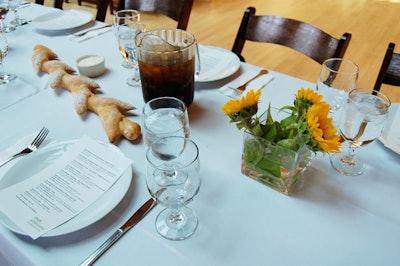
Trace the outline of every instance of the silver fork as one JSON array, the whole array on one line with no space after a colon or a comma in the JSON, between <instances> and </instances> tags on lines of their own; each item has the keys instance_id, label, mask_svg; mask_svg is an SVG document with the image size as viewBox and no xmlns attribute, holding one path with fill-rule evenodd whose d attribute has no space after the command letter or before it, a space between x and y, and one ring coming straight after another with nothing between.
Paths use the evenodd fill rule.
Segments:
<instances>
[{"instance_id":1,"label":"silver fork","mask_svg":"<svg viewBox=\"0 0 400 266\"><path fill-rule=\"evenodd\" d=\"M45 127L43 127L35 138L30 145L18 153L15 154L6 160L1 163L0 162L0 167L4 165L10 161L16 158L30 153L38 149L38 148L42 143L47 136L49 132L49 130Z\"/></svg>"},{"instance_id":2,"label":"silver fork","mask_svg":"<svg viewBox=\"0 0 400 266\"><path fill-rule=\"evenodd\" d=\"M113 25L108 24L104 24L106 25L95 26L91 28L86 29L79 32L78 32L71 34L78 37L83 36L90 32L98 30L105 28L111 27Z\"/></svg>"},{"instance_id":3,"label":"silver fork","mask_svg":"<svg viewBox=\"0 0 400 266\"><path fill-rule=\"evenodd\" d=\"M261 69L257 74L248 80L243 84L235 88L236 87L229 87L234 90L236 95L238 96L242 94L246 89L246 88L249 83L262 75L270 73L269 72L269 71L265 69Z\"/></svg>"}]
</instances>

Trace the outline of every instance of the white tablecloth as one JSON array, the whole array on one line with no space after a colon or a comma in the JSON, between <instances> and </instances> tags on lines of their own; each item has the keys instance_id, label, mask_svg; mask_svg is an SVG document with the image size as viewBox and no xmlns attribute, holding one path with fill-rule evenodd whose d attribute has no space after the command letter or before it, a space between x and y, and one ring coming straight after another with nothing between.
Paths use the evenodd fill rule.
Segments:
<instances>
[{"instance_id":1,"label":"white tablecloth","mask_svg":"<svg viewBox=\"0 0 400 266\"><path fill-rule=\"evenodd\" d=\"M360 149L359 153L366 163L367 169L363 175L354 177L340 175L330 165L328 156L318 155L312 162L312 166L306 174L302 188L292 196L285 196L242 175L240 170L242 142L242 134L219 109L229 99L218 92L218 88L239 76L241 71L257 67L242 63L239 72L223 80L207 83L196 83L195 101L189 109L191 137L199 146L201 163L202 185L199 193L190 204L199 217L199 227L193 236L183 241L169 241L159 236L153 223L162 206L158 206L99 259L96 265L399 265L400 261L400 156L386 148L378 141ZM85 134L102 141L108 141L97 115L91 113L82 119L75 113L69 92L47 88L48 74L37 75L30 64L34 44L44 44L59 55L60 60L74 67L74 59L86 54L101 54L105 56L107 72L96 80L100 85L104 95L122 99L138 107L131 119L140 123L140 111L144 103L140 88L129 87L125 82L131 71L121 67L121 59L113 32L109 32L92 39L79 43L71 42L65 32L44 33L36 30L29 25L24 25L8 35L10 51L4 62L6 69L36 88L39 92L0 111L0 149L4 150L13 143L43 126L51 130L50 138L57 141L76 139ZM144 143L131 143L123 138L117 145L125 155L134 160L132 183L125 197L108 215L84 229L65 235L34 240L14 233L0 224L0 265L77 265L114 232L143 203L149 198L144 177ZM262 106L266 107L270 101L275 106L291 104L295 93L301 86L314 88L314 84L271 71L275 79L263 89ZM21 9L21 15L28 17L48 11L45 7L34 6Z\"/></svg>"}]
</instances>

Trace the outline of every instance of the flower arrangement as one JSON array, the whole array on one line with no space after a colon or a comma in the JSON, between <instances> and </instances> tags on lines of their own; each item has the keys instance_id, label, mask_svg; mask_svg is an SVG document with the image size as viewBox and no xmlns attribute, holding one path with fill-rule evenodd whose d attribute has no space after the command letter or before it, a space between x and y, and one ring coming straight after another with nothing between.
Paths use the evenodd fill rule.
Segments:
<instances>
[{"instance_id":1,"label":"flower arrangement","mask_svg":"<svg viewBox=\"0 0 400 266\"><path fill-rule=\"evenodd\" d=\"M261 90L255 91L251 90L244 96L237 100L229 100L221 109L226 115L230 117L230 122L235 122L239 129L246 128L251 134L265 138L280 145L296 150L299 148L299 139L308 146L310 150L317 152L319 151L331 153L332 152L338 152L341 145L340 139L335 128L332 123L332 118L328 117L330 106L326 102L322 101L322 96L311 89L307 89L301 88L297 93L293 106L286 106L281 108L280 111L288 111L289 115L280 121L274 121L271 114L271 106L269 106L267 113L267 117L265 121L260 120L256 115L258 111L258 102L261 95Z\"/></svg>"},{"instance_id":2,"label":"flower arrangement","mask_svg":"<svg viewBox=\"0 0 400 266\"><path fill-rule=\"evenodd\" d=\"M341 145L340 139L329 115L330 107L326 102L322 101L322 96L311 89L300 88L295 96L293 106L285 106L277 110L280 115L285 114L284 118L280 120L274 120L270 104L264 116L257 116L259 99L261 95L261 90L250 90L246 95L239 99L226 102L221 109L230 119L230 123L236 123L238 130L246 128L242 164L242 172L247 175L284 193L289 194L307 167L312 157L312 153L319 152L329 153L338 152Z\"/></svg>"}]
</instances>

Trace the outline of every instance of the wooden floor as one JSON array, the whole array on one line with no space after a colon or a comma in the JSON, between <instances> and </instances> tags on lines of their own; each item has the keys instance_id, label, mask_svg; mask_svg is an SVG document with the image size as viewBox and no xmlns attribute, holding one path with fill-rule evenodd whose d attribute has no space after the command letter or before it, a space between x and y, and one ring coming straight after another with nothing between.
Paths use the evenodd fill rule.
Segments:
<instances>
[{"instance_id":1,"label":"wooden floor","mask_svg":"<svg viewBox=\"0 0 400 266\"><path fill-rule=\"evenodd\" d=\"M214 45L231 50L244 10L249 6L254 6L257 10L256 14L266 14L279 15L304 21L312 24L328 32L334 36L339 37L345 32L352 33L352 40L344 57L356 62L360 68L358 87L373 87L389 41L397 43L396 51L400 53L400 24L398 20L400 12L400 0L337 0L333 1L319 0L214 0L195 0L187 30L194 34L200 43L207 45ZM244 53L247 62L314 82L316 81L320 68L319 64L304 56L287 48L275 45L246 43ZM151 16L146 14L142 16L142 20L149 28L166 27L175 27L176 23L168 18L160 16ZM394 102L400 102L400 88L385 85L382 89ZM96 12L93 5L84 2L81 6L77 6L77 0L71 0L64 4L64 9L83 8ZM105 22L111 23L112 19L109 11Z\"/></svg>"}]
</instances>

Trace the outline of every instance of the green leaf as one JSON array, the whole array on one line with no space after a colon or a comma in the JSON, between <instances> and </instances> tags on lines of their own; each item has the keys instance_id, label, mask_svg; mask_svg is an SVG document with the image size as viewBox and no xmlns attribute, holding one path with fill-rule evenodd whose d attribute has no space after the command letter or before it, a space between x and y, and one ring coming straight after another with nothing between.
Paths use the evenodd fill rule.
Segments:
<instances>
[{"instance_id":1,"label":"green leaf","mask_svg":"<svg viewBox=\"0 0 400 266\"><path fill-rule=\"evenodd\" d=\"M244 154L246 162L252 163L253 164L257 164L260 159L261 161L261 159L263 155L263 150L264 148L258 140L254 139L249 139L245 141Z\"/></svg>"},{"instance_id":2,"label":"green leaf","mask_svg":"<svg viewBox=\"0 0 400 266\"><path fill-rule=\"evenodd\" d=\"M262 172L266 172L271 174L276 177L280 177L281 176L280 165L280 161L275 159L274 157L268 156L264 156L256 165L258 169Z\"/></svg>"}]
</instances>

